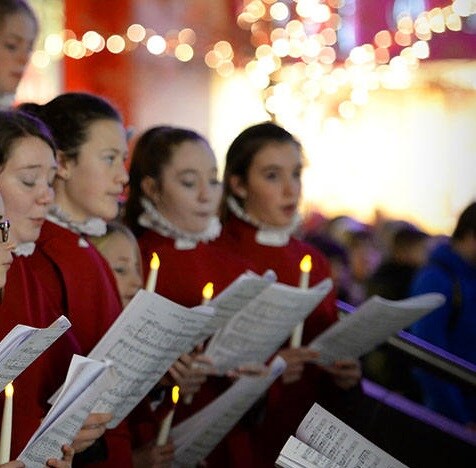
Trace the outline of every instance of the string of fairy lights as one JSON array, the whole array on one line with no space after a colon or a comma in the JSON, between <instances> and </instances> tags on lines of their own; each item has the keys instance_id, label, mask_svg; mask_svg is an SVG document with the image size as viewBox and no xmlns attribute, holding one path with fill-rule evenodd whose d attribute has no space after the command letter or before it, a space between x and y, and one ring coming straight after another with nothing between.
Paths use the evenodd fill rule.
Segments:
<instances>
[{"instance_id":1,"label":"string of fairy lights","mask_svg":"<svg viewBox=\"0 0 476 468\"><path fill-rule=\"evenodd\" d=\"M198 58L222 77L231 77L238 68L243 68L252 85L263 91L266 110L272 114L278 114L282 108L289 110L291 96L299 91L302 102L345 92L345 98L341 99L337 111L341 118L351 118L359 107L367 102L369 92L381 87L393 89L408 87L412 70L418 68L420 61L430 57L430 42L433 36L448 31L461 31L464 19L476 14L476 0L449 0L447 6L424 11L414 18L408 14L402 14L397 18L395 31L388 29L375 32L372 42L352 47L345 57L340 56L338 36L343 24L346 0L251 0L246 2L236 19L238 27L249 32L251 52L243 64L242 46L223 40L216 41L205 51L197 47L197 33L191 28L162 32L137 24L130 24L124 33L105 36L97 31L88 31L79 37L71 30L48 34L32 56L32 65L40 69L47 67L50 63L68 57L79 60L101 52L116 54L130 53L139 48L145 48L150 55L161 57L172 57L184 63Z\"/></svg>"}]
</instances>

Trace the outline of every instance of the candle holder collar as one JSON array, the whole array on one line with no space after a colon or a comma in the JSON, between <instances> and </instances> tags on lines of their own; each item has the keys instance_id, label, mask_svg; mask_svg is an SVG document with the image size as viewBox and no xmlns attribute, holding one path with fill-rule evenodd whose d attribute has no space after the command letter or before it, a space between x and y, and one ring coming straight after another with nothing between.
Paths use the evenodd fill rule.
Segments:
<instances>
[{"instance_id":1,"label":"candle holder collar","mask_svg":"<svg viewBox=\"0 0 476 468\"><path fill-rule=\"evenodd\" d=\"M196 248L199 242L207 243L215 239L220 235L222 226L217 216L212 217L207 227L204 231L197 233L191 233L183 230L177 227L163 216L155 207L151 201L145 198L141 198L141 202L144 212L138 217L138 224L145 228L150 229L165 237L174 239L176 250L190 250Z\"/></svg>"},{"instance_id":2,"label":"candle holder collar","mask_svg":"<svg viewBox=\"0 0 476 468\"><path fill-rule=\"evenodd\" d=\"M255 239L258 244L268 246L284 246L288 244L291 237L298 227L301 221L301 219L298 213L295 214L291 222L288 226L281 228L264 224L255 220L246 213L233 196L229 196L227 199L227 206L234 215L241 220L257 228Z\"/></svg>"}]
</instances>

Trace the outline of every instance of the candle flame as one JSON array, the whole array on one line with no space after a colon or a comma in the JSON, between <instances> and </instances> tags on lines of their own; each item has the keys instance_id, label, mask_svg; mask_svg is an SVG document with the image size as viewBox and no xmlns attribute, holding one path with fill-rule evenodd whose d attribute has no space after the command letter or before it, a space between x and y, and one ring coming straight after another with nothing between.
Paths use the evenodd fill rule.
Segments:
<instances>
[{"instance_id":1,"label":"candle flame","mask_svg":"<svg viewBox=\"0 0 476 468\"><path fill-rule=\"evenodd\" d=\"M158 270L160 265L160 260L156 252L153 252L151 261L150 262L150 268L154 270Z\"/></svg>"},{"instance_id":2,"label":"candle flame","mask_svg":"<svg viewBox=\"0 0 476 468\"><path fill-rule=\"evenodd\" d=\"M5 397L10 398L12 397L14 392L14 388L12 382L11 382L7 384L5 388Z\"/></svg>"},{"instance_id":3,"label":"candle flame","mask_svg":"<svg viewBox=\"0 0 476 468\"><path fill-rule=\"evenodd\" d=\"M212 282L208 282L204 287L202 291L203 300L204 299L209 300L213 297L214 289L213 290L214 287Z\"/></svg>"},{"instance_id":4,"label":"candle flame","mask_svg":"<svg viewBox=\"0 0 476 468\"><path fill-rule=\"evenodd\" d=\"M308 254L302 258L302 259L300 263L300 270L307 273L310 272L310 271L312 267L312 263L311 256Z\"/></svg>"},{"instance_id":5,"label":"candle flame","mask_svg":"<svg viewBox=\"0 0 476 468\"><path fill-rule=\"evenodd\" d=\"M179 386L175 385L172 389L172 402L176 405L179 399L179 392L180 390Z\"/></svg>"}]
</instances>

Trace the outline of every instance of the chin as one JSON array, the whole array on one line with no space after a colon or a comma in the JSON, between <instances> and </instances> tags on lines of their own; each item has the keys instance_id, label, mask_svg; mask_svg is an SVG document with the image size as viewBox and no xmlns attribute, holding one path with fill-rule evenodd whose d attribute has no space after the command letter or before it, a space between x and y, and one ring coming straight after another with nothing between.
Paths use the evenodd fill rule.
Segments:
<instances>
[{"instance_id":1,"label":"chin","mask_svg":"<svg viewBox=\"0 0 476 468\"><path fill-rule=\"evenodd\" d=\"M277 219L271 220L268 222L265 221L265 225L266 224L274 228L279 229L285 228L291 225L292 221L292 218L288 219Z\"/></svg>"},{"instance_id":2,"label":"chin","mask_svg":"<svg viewBox=\"0 0 476 468\"><path fill-rule=\"evenodd\" d=\"M107 222L113 221L118 215L119 214L119 210L117 206L113 211L113 209L105 211L102 213L97 213L96 216L97 217L102 219Z\"/></svg>"},{"instance_id":3,"label":"chin","mask_svg":"<svg viewBox=\"0 0 476 468\"><path fill-rule=\"evenodd\" d=\"M206 230L208 226L208 221L206 224L200 225L195 224L191 225L187 225L181 226L183 227L177 226L177 227L187 233L192 234L199 234Z\"/></svg>"}]
</instances>

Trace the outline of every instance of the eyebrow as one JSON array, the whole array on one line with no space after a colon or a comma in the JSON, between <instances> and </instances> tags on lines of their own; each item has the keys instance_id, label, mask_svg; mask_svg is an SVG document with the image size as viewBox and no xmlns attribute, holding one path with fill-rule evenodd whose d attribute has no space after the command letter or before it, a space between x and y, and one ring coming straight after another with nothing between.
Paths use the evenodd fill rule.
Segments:
<instances>
[{"instance_id":1,"label":"eyebrow","mask_svg":"<svg viewBox=\"0 0 476 468\"><path fill-rule=\"evenodd\" d=\"M186 169L179 170L177 174L180 176L181 175L192 174L194 175L199 173L199 170L195 169L188 168ZM219 170L215 167L213 168L212 168L210 172L213 173L217 173L218 171Z\"/></svg>"},{"instance_id":2,"label":"eyebrow","mask_svg":"<svg viewBox=\"0 0 476 468\"><path fill-rule=\"evenodd\" d=\"M32 165L21 166L17 169L20 170L26 170L41 169L43 165L39 164L30 164ZM52 165L47 169L52 170L57 170L58 168L57 164L53 164L55 165Z\"/></svg>"},{"instance_id":3,"label":"eyebrow","mask_svg":"<svg viewBox=\"0 0 476 468\"><path fill-rule=\"evenodd\" d=\"M263 171L272 169L277 170L281 170L286 169L284 166L275 164L270 164L265 166L264 166L260 169L263 170ZM293 170L298 169L302 169L303 165L300 163L298 164L292 168Z\"/></svg>"},{"instance_id":4,"label":"eyebrow","mask_svg":"<svg viewBox=\"0 0 476 468\"><path fill-rule=\"evenodd\" d=\"M123 261L127 261L131 258L130 257L124 256L120 256L119 255L118 260Z\"/></svg>"},{"instance_id":5,"label":"eyebrow","mask_svg":"<svg viewBox=\"0 0 476 468\"><path fill-rule=\"evenodd\" d=\"M14 32L9 32L7 33L6 34L6 38L9 39L13 39L19 42L23 42L32 43L35 41L32 39L26 39L22 36Z\"/></svg>"}]
</instances>

